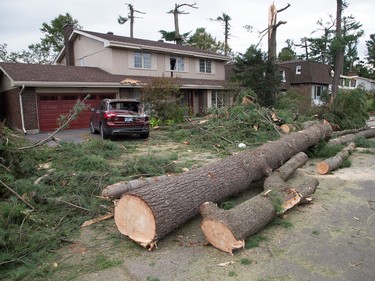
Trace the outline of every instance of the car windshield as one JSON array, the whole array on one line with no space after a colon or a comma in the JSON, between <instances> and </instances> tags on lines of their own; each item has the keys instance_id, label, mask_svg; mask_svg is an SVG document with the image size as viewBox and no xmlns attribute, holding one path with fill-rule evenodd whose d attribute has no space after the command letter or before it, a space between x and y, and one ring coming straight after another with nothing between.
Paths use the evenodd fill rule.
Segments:
<instances>
[{"instance_id":1,"label":"car windshield","mask_svg":"<svg viewBox=\"0 0 375 281\"><path fill-rule=\"evenodd\" d=\"M111 102L109 105L109 109L126 110L132 111L134 112L138 112L138 108L139 108L137 103L127 102Z\"/></svg>"}]
</instances>

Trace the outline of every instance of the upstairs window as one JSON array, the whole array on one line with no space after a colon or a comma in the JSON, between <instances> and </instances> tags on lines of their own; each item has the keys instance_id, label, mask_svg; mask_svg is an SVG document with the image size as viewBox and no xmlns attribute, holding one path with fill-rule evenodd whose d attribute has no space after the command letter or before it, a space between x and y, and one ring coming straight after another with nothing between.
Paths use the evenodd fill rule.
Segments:
<instances>
[{"instance_id":1,"label":"upstairs window","mask_svg":"<svg viewBox=\"0 0 375 281\"><path fill-rule=\"evenodd\" d=\"M212 72L211 67L211 60L207 59L200 59L199 62L199 72L202 73L210 73Z\"/></svg>"},{"instance_id":2,"label":"upstairs window","mask_svg":"<svg viewBox=\"0 0 375 281\"><path fill-rule=\"evenodd\" d=\"M300 65L297 65L296 68L296 73L297 75L301 74L302 68Z\"/></svg>"},{"instance_id":3,"label":"upstairs window","mask_svg":"<svg viewBox=\"0 0 375 281\"><path fill-rule=\"evenodd\" d=\"M145 53L135 52L134 55L134 67L137 68L151 69L151 54Z\"/></svg>"},{"instance_id":4,"label":"upstairs window","mask_svg":"<svg viewBox=\"0 0 375 281\"><path fill-rule=\"evenodd\" d=\"M184 63L184 58L180 57L170 57L170 70L179 71L184 71L185 68Z\"/></svg>"}]
</instances>

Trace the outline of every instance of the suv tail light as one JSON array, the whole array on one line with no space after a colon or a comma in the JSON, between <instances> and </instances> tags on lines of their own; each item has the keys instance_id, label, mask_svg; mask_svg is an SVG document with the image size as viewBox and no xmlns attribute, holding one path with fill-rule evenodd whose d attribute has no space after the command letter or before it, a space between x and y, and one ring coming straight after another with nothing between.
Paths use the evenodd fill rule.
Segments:
<instances>
[{"instance_id":1,"label":"suv tail light","mask_svg":"<svg viewBox=\"0 0 375 281\"><path fill-rule=\"evenodd\" d=\"M103 114L104 119L110 119L114 117L116 117L116 113L110 112L104 112L104 116Z\"/></svg>"}]
</instances>

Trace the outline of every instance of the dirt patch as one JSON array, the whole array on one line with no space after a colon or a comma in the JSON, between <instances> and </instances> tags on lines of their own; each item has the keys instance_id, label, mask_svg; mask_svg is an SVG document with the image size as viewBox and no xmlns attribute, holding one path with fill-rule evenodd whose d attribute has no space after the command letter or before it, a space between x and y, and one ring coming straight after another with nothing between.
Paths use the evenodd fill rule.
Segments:
<instances>
[{"instance_id":1,"label":"dirt patch","mask_svg":"<svg viewBox=\"0 0 375 281\"><path fill-rule=\"evenodd\" d=\"M318 178L320 183L311 204L297 207L289 211L284 219L293 226L287 229L279 225L271 224L258 234L267 239L260 243L260 247L238 250L231 256L207 245L200 227L201 218L197 217L158 242L158 249L150 252L140 247L119 233L116 228L114 221L110 220L82 229L79 237L59 252L60 256L55 262L59 266L53 280L109 280L113 281L126 280L283 280L375 280L375 242L374 238L375 228L375 150L365 152L355 151L351 157L352 167L338 170L324 176L318 175L315 169L316 160L311 160L299 171L309 176ZM160 146L151 137L150 140L138 143L132 154L157 153L165 153L173 151L179 155L179 161L195 161L203 165L211 161L216 161L220 157L212 153L197 151L187 145L166 141ZM262 189L262 183L254 183L249 190L230 200L237 204L259 193Z\"/></svg>"}]
</instances>

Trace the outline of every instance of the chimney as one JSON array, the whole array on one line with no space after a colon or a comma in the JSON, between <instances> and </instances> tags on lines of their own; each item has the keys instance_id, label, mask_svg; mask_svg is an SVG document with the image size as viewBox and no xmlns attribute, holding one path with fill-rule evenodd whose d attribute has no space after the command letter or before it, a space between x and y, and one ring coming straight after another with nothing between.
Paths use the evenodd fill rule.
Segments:
<instances>
[{"instance_id":1,"label":"chimney","mask_svg":"<svg viewBox=\"0 0 375 281\"><path fill-rule=\"evenodd\" d=\"M65 51L66 65L69 66L74 66L74 55L73 42L70 42L69 39L74 30L74 28L73 24L68 24L65 24L63 28L64 38Z\"/></svg>"}]
</instances>

